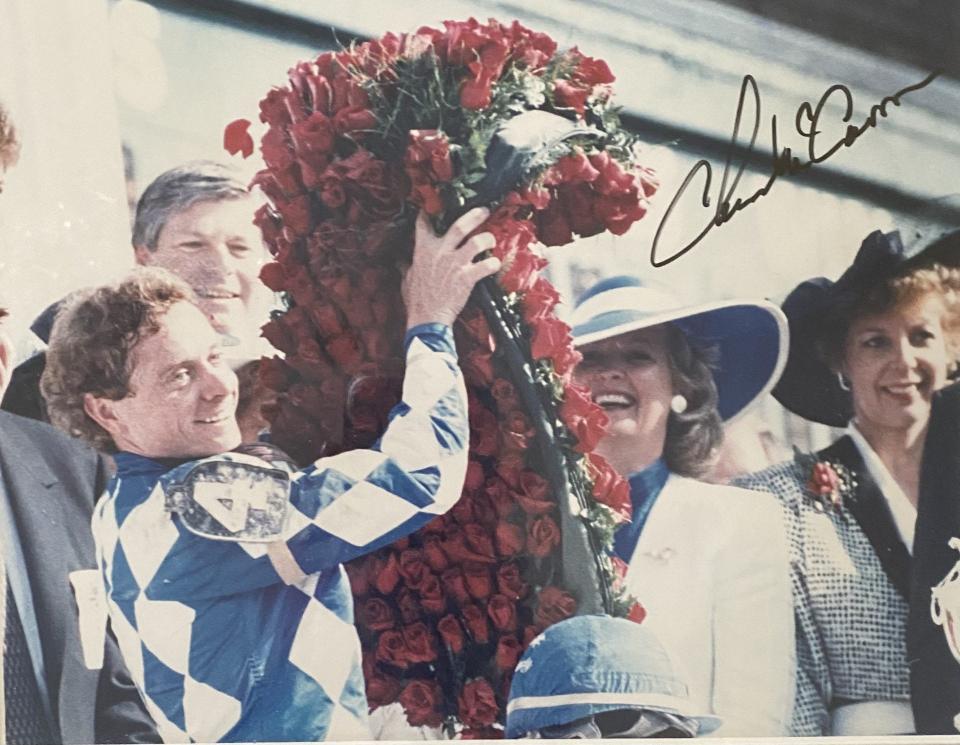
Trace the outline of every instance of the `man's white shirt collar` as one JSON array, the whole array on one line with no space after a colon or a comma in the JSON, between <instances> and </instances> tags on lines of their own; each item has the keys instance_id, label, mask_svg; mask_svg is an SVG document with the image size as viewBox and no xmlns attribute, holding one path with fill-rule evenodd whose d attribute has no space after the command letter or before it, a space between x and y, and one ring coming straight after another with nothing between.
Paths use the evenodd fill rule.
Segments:
<instances>
[{"instance_id":1,"label":"man's white shirt collar","mask_svg":"<svg viewBox=\"0 0 960 745\"><path fill-rule=\"evenodd\" d=\"M898 533L908 551L912 556L917 513L917 509L909 500L901 487L892 476L883 462L852 421L846 431L859 450L870 475L878 486L889 507Z\"/></svg>"}]
</instances>

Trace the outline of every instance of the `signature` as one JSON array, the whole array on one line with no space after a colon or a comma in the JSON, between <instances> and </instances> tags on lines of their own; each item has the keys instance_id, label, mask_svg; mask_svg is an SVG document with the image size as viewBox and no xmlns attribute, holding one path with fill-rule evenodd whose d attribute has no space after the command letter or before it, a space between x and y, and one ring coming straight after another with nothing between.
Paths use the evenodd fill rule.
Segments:
<instances>
[{"instance_id":1,"label":"signature","mask_svg":"<svg viewBox=\"0 0 960 745\"><path fill-rule=\"evenodd\" d=\"M658 250L661 234L673 211L696 178L703 175L702 208L710 208L712 203L713 169L708 160L700 159L688 173L668 206L655 234L651 250L651 262L654 267L662 267L678 259L696 246L712 229L728 222L739 212L768 194L779 177L798 173L828 159L842 147L850 147L868 130L877 126L880 117L888 117L887 107L891 104L899 106L901 98L906 94L927 87L941 72L935 70L918 83L911 84L873 105L869 114L859 126L849 123L853 113L853 97L850 89L841 84L832 85L825 91L816 106L805 100L796 111L795 130L807 140L807 160L802 160L794 155L790 147L778 148L778 128L776 115L771 116L772 154L772 168L768 179L764 185L746 198L734 196L755 144L761 122L761 100L756 80L750 75L745 75L741 86L732 135L719 187L716 206L704 228L687 244L662 258ZM824 150L817 138L821 133L819 125L826 104L838 97L843 111L842 122L847 123L843 136ZM733 159L741 133L744 103L749 94L752 98L756 112L748 144L739 165L734 166Z\"/></svg>"}]
</instances>

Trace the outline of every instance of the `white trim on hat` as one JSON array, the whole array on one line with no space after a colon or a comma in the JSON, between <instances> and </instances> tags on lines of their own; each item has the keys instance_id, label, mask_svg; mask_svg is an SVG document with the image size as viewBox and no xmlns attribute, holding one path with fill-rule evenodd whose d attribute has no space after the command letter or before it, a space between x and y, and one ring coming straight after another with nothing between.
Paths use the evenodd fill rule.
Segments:
<instances>
[{"instance_id":1,"label":"white trim on hat","mask_svg":"<svg viewBox=\"0 0 960 745\"><path fill-rule=\"evenodd\" d=\"M581 323L603 313L628 309L642 308L651 314L659 312L667 313L677 309L677 300L673 295L656 288L641 286L623 286L598 293L584 300L576 309L573 314L574 325Z\"/></svg>"},{"instance_id":2,"label":"white trim on hat","mask_svg":"<svg viewBox=\"0 0 960 745\"><path fill-rule=\"evenodd\" d=\"M704 729L702 734L717 728L721 722L720 718L711 714L697 714L690 706L688 701L673 695L653 692L614 693L608 692L584 692L582 693L559 694L546 696L523 696L511 699L507 706L507 714L522 710L582 705L617 705L625 707L643 707L662 710L699 720Z\"/></svg>"}]
</instances>

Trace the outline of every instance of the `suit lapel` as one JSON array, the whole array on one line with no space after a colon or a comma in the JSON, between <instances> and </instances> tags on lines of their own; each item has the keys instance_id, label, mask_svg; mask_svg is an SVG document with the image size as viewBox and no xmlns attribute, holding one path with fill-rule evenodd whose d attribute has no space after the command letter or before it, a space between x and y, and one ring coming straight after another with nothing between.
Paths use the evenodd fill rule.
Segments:
<instances>
[{"instance_id":1,"label":"suit lapel","mask_svg":"<svg viewBox=\"0 0 960 745\"><path fill-rule=\"evenodd\" d=\"M859 451L851 438L846 435L829 447L818 453L818 459L840 462L856 475L856 485L852 493L844 497L844 506L853 516L871 544L885 572L893 585L904 599L909 601L912 559L897 530L890 508L879 487L870 474Z\"/></svg>"},{"instance_id":2,"label":"suit lapel","mask_svg":"<svg viewBox=\"0 0 960 745\"><path fill-rule=\"evenodd\" d=\"M82 697L84 706L92 710L96 693L96 678L87 671L80 655L79 636L69 573L75 569L86 568L93 554L92 537L86 528L89 524L89 515L83 508L82 495L92 490L92 484L61 481L38 452L45 447L57 448L62 458L74 457L71 451L64 452L61 444L53 438L45 439L28 436L12 419L0 422L0 470L18 525L40 629L48 688L63 737L71 739L65 728L64 713L77 705L70 698Z\"/></svg>"}]
</instances>

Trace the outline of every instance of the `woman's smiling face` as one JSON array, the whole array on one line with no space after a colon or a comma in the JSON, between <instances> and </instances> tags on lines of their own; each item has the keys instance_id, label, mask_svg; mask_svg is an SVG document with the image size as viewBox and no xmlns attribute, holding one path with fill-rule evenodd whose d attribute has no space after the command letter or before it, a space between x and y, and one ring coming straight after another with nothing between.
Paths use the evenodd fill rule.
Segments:
<instances>
[{"instance_id":1,"label":"woman's smiling face","mask_svg":"<svg viewBox=\"0 0 960 745\"><path fill-rule=\"evenodd\" d=\"M604 445L610 446L612 440L634 440L640 443L657 442L661 447L665 440L671 400L674 394L667 344L667 328L660 325L638 330L580 347L583 357L575 372L576 380L590 389L593 400L602 407L610 420L606 434L598 450L603 454Z\"/></svg>"},{"instance_id":2,"label":"woman's smiling face","mask_svg":"<svg viewBox=\"0 0 960 745\"><path fill-rule=\"evenodd\" d=\"M947 312L943 299L934 292L910 299L883 313L864 316L855 320L850 326L844 350L843 372L850 382L856 421L864 434L903 431L918 426L926 426L930 413L932 394L948 382L948 368L951 362L947 332L944 327Z\"/></svg>"}]
</instances>

